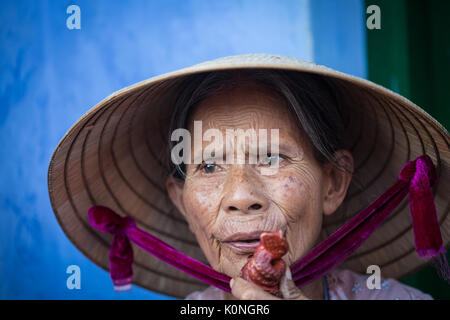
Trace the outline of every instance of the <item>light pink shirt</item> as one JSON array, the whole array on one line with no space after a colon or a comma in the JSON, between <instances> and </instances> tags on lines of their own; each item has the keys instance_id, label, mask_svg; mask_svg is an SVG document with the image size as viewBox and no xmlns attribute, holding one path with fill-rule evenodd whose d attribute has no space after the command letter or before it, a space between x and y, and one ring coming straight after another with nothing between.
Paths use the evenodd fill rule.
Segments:
<instances>
[{"instance_id":1,"label":"light pink shirt","mask_svg":"<svg viewBox=\"0 0 450 320\"><path fill-rule=\"evenodd\" d=\"M381 279L381 289L369 289L365 283L369 275L361 275L349 270L334 269L326 275L326 280L328 288L329 299L332 300L433 300L431 296L409 286L403 284L394 279ZM196 291L188 295L185 299L188 300L224 300L223 290L213 287L209 287L202 291Z\"/></svg>"}]
</instances>

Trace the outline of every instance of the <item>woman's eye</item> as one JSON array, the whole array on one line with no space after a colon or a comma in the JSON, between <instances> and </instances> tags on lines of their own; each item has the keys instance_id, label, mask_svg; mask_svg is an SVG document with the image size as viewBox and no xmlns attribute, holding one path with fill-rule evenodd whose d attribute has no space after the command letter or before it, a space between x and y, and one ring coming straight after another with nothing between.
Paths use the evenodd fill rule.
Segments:
<instances>
[{"instance_id":1,"label":"woman's eye","mask_svg":"<svg viewBox=\"0 0 450 320\"><path fill-rule=\"evenodd\" d=\"M262 157L259 163L260 165L267 166L273 166L278 164L284 159L281 155L277 154L270 154L270 155Z\"/></svg>"},{"instance_id":2,"label":"woman's eye","mask_svg":"<svg viewBox=\"0 0 450 320\"><path fill-rule=\"evenodd\" d=\"M217 165L212 163L202 163L200 167L200 169L204 172L208 174L214 173L217 169Z\"/></svg>"}]
</instances>

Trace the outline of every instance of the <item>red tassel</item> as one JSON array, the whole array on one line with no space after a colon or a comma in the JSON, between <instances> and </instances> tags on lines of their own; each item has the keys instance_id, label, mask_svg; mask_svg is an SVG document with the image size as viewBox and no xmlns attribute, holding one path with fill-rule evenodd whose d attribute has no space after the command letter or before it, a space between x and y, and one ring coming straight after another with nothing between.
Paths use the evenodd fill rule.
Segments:
<instances>
[{"instance_id":1,"label":"red tassel","mask_svg":"<svg viewBox=\"0 0 450 320\"><path fill-rule=\"evenodd\" d=\"M409 182L409 202L415 240L416 251L421 258L433 258L434 265L438 267L439 272L444 279L450 280L449 273L450 275L448 264L445 258L445 248L444 248L431 187L437 182L437 177L434 166L431 159L428 155L423 155L414 161L408 162L400 173L399 179Z\"/></svg>"},{"instance_id":2,"label":"red tassel","mask_svg":"<svg viewBox=\"0 0 450 320\"><path fill-rule=\"evenodd\" d=\"M122 233L114 235L109 256L110 266L110 274L113 281L115 291L127 291L131 289L131 287L133 272L132 266L133 260L133 250L130 242L126 235Z\"/></svg>"},{"instance_id":3,"label":"red tassel","mask_svg":"<svg viewBox=\"0 0 450 320\"><path fill-rule=\"evenodd\" d=\"M109 254L110 270L111 278L113 281L115 291L126 291L132 288L131 287L133 272L132 265L134 256L131 244L126 234L126 230L131 227L135 227L135 221L130 217L121 217L109 208L102 206L92 206L88 211L89 220L92 225L104 232L109 232L114 235Z\"/></svg>"}]
</instances>

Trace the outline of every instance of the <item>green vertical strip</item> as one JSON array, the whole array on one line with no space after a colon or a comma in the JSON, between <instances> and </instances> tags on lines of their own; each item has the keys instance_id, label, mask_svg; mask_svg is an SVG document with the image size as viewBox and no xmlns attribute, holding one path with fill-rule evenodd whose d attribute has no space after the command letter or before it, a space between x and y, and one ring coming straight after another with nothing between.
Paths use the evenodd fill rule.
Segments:
<instances>
[{"instance_id":1,"label":"green vertical strip","mask_svg":"<svg viewBox=\"0 0 450 320\"><path fill-rule=\"evenodd\" d=\"M429 49L432 47L432 39L431 34L429 4L421 0L408 0L405 10L408 14L407 19L408 28L405 34L410 45L408 49L410 78L409 77L410 92L407 97L425 110L430 113L434 113L433 80L434 67L432 50Z\"/></svg>"},{"instance_id":2,"label":"green vertical strip","mask_svg":"<svg viewBox=\"0 0 450 320\"><path fill-rule=\"evenodd\" d=\"M450 23L448 20L448 14L450 11L450 1L446 0L434 0L430 1L416 0L409 0L407 8L408 14L408 23L409 29L408 35L410 46L409 50L410 60L410 78L411 92L409 98L428 112L439 121L447 130L450 126L450 87L448 79L450 72Z\"/></svg>"},{"instance_id":3,"label":"green vertical strip","mask_svg":"<svg viewBox=\"0 0 450 320\"><path fill-rule=\"evenodd\" d=\"M408 43L408 39L405 35L407 31L407 17L404 9L406 0L378 0L376 1L366 1L366 8L370 5L374 4L379 6L381 10L381 29L367 30L367 35L368 73L369 79L398 93L408 97L410 93L409 74Z\"/></svg>"},{"instance_id":4,"label":"green vertical strip","mask_svg":"<svg viewBox=\"0 0 450 320\"><path fill-rule=\"evenodd\" d=\"M450 74L450 23L448 17L450 10L450 0L365 0L366 8L373 3L381 8L381 30L367 30L368 73L369 79L390 89L410 99L438 120L447 130L450 126L450 86L448 78Z\"/></svg>"},{"instance_id":5,"label":"green vertical strip","mask_svg":"<svg viewBox=\"0 0 450 320\"><path fill-rule=\"evenodd\" d=\"M429 48L432 53L430 59L432 66L433 74L432 79L433 99L432 110L430 110L430 114L440 121L443 126L448 130L450 129L450 83L449 79L450 75L450 23L449 19L450 9L450 1L446 0L434 0L429 2L429 9L428 9L430 25L430 35L431 43Z\"/></svg>"},{"instance_id":6,"label":"green vertical strip","mask_svg":"<svg viewBox=\"0 0 450 320\"><path fill-rule=\"evenodd\" d=\"M450 1L446 0L365 0L365 9L370 5L379 5L381 12L381 29L367 30L367 51L368 79L390 89L406 97L421 107L441 123L447 130L450 126L450 85L448 79L450 72L450 24L448 17L450 10ZM436 270L430 265L421 270L404 278L401 282L430 294L436 299L450 299L450 286L437 276ZM447 250L447 258L450 262L450 250Z\"/></svg>"}]
</instances>

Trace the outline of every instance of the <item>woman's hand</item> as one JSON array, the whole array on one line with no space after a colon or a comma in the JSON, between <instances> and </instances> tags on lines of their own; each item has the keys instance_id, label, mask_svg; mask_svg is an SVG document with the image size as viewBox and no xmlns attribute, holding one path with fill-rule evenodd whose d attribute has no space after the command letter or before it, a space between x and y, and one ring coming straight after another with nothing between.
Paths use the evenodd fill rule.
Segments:
<instances>
[{"instance_id":1,"label":"woman's hand","mask_svg":"<svg viewBox=\"0 0 450 320\"><path fill-rule=\"evenodd\" d=\"M281 300L281 299L265 291L256 285L243 279L239 277L234 277L230 282L231 287L233 296L241 300ZM283 296L283 299L292 300L309 300L303 293L295 284L292 279L292 276L289 267L287 267L285 275L281 279L280 286L280 290Z\"/></svg>"}]
</instances>

